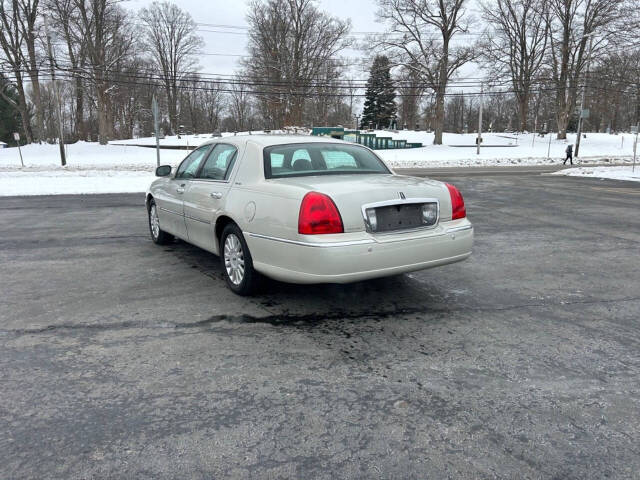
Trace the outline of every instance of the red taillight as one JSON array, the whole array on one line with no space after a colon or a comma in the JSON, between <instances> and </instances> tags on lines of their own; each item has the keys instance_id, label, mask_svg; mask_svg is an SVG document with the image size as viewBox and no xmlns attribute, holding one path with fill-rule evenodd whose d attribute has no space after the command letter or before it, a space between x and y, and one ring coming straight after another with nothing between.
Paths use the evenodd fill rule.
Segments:
<instances>
[{"instance_id":1,"label":"red taillight","mask_svg":"<svg viewBox=\"0 0 640 480\"><path fill-rule=\"evenodd\" d=\"M344 231L341 217L336 206L329 196L316 192L310 192L305 195L302 201L299 214L299 225L298 230L300 234L310 235L315 234L320 234L343 233Z\"/></svg>"},{"instance_id":2,"label":"red taillight","mask_svg":"<svg viewBox=\"0 0 640 480\"><path fill-rule=\"evenodd\" d=\"M451 200L452 208L452 220L458 219L466 217L466 210L464 200L462 195L458 189L454 186L450 184L446 184L449 191Z\"/></svg>"}]
</instances>

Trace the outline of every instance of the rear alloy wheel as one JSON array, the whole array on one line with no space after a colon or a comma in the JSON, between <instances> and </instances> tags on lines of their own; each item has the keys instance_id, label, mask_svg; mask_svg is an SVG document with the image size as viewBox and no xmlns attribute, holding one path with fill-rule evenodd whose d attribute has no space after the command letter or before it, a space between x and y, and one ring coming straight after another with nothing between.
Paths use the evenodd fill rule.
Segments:
<instances>
[{"instance_id":1,"label":"rear alloy wheel","mask_svg":"<svg viewBox=\"0 0 640 480\"><path fill-rule=\"evenodd\" d=\"M222 233L220 241L221 250L220 255L223 272L226 282L230 289L236 294L244 296L252 294L255 290L258 280L258 276L253 267L252 258L241 231L237 225L231 223L226 226Z\"/></svg>"},{"instance_id":2,"label":"rear alloy wheel","mask_svg":"<svg viewBox=\"0 0 640 480\"><path fill-rule=\"evenodd\" d=\"M169 243L173 240L173 236L167 233L160 229L160 225L157 207L154 200L151 200L149 204L148 217L149 215L149 226L151 237L154 243L162 245Z\"/></svg>"}]
</instances>

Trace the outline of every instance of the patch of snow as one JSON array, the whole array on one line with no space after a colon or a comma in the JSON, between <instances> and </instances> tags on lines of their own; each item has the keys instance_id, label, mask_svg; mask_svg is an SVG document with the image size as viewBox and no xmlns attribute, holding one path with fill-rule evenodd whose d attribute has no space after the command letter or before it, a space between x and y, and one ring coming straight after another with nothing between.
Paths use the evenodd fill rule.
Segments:
<instances>
[{"instance_id":1,"label":"patch of snow","mask_svg":"<svg viewBox=\"0 0 640 480\"><path fill-rule=\"evenodd\" d=\"M67 194L129 193L138 192L144 192L156 177L153 173L146 171L84 170L69 170L60 169L56 170L2 171L0 171L0 196L21 196Z\"/></svg>"},{"instance_id":2,"label":"patch of snow","mask_svg":"<svg viewBox=\"0 0 640 480\"><path fill-rule=\"evenodd\" d=\"M127 146L101 145L97 143L78 142L73 144L66 145L67 163L69 167L85 168L92 167L107 167L116 169L142 167L152 169L156 164L156 150L151 148ZM59 146L50 144L32 144L22 147L22 155L26 167L60 167ZM15 167L21 167L18 149L14 147L12 148L0 149L0 168ZM182 150L160 150L161 163L175 165L187 155L190 151Z\"/></svg>"},{"instance_id":3,"label":"patch of snow","mask_svg":"<svg viewBox=\"0 0 640 480\"><path fill-rule=\"evenodd\" d=\"M623 180L640 182L640 165L637 165L634 173L632 166L614 167L584 167L572 168L558 171L553 173L553 175L575 176L608 179Z\"/></svg>"},{"instance_id":4,"label":"patch of snow","mask_svg":"<svg viewBox=\"0 0 640 480\"><path fill-rule=\"evenodd\" d=\"M390 136L395 139L404 139L412 143L423 143L423 147L419 148L376 151L391 166L397 168L456 167L523 165L521 166L558 164L565 159L565 150L569 144L575 144L576 134L567 134L567 140L556 140L554 133L541 137L533 134L497 133L482 133L483 140L480 155L477 155L475 141L478 134L461 134L443 133L443 145L433 145L433 133L413 131L401 131L397 132L375 131L378 136ZM626 164L632 161L634 135L630 134L613 135L604 133L587 133L580 146L581 162L591 164L595 163Z\"/></svg>"},{"instance_id":5,"label":"patch of snow","mask_svg":"<svg viewBox=\"0 0 640 480\"><path fill-rule=\"evenodd\" d=\"M83 142L66 145L68 167L61 167L58 146L49 144L33 144L22 147L25 168L21 167L18 148L0 149L0 196L50 194L143 192L154 178L153 174L156 164L156 152L154 148L136 147L135 144L155 144L155 137L113 141L111 145ZM397 132L375 131L380 136L390 136L397 139L423 143L423 148L395 150L377 150L378 154L392 167L399 168L498 166L517 165L523 166L561 164L567 144L575 142L575 135L568 134L568 141L555 140L555 135L551 133L551 150L549 160L547 154L549 138L534 137L530 134L485 133L480 155L476 155L475 134L443 134L444 145L432 145L434 134L417 131L401 131ZM632 160L633 134L616 135L588 133L582 141L580 161L589 164L630 164ZM191 135L180 138L168 137L161 141L162 145L183 145L196 146L212 138L211 135ZM160 150L161 164L176 165L190 152L186 150ZM233 136L233 133L224 132L222 137ZM256 130L253 134L265 133Z\"/></svg>"}]
</instances>

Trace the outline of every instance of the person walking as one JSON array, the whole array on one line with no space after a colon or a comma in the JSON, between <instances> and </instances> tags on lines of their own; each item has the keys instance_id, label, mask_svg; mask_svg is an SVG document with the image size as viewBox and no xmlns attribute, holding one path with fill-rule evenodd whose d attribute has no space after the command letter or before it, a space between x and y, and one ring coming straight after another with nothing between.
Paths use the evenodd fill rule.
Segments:
<instances>
[{"instance_id":1,"label":"person walking","mask_svg":"<svg viewBox=\"0 0 640 480\"><path fill-rule=\"evenodd\" d=\"M573 165L572 159L573 157L573 145L571 144L569 144L566 149L566 157L563 163L563 165L566 165L567 160L569 160L571 165Z\"/></svg>"}]
</instances>

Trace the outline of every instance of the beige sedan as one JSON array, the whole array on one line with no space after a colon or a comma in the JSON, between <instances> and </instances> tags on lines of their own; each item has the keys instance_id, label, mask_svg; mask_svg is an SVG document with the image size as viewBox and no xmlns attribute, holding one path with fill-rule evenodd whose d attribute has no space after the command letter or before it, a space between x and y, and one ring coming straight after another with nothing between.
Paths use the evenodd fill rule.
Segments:
<instances>
[{"instance_id":1,"label":"beige sedan","mask_svg":"<svg viewBox=\"0 0 640 480\"><path fill-rule=\"evenodd\" d=\"M159 178L152 183L146 196L151 236L155 243L162 244L178 237L219 256L228 286L236 293L246 296L254 290L260 274L282 281L296 283L346 283L419 270L464 260L472 253L473 227L468 220L462 195L454 186L437 181L394 174L374 152L360 145L318 137L261 135L219 138L205 143L188 155L174 172L170 166L157 167L156 174Z\"/></svg>"}]
</instances>

